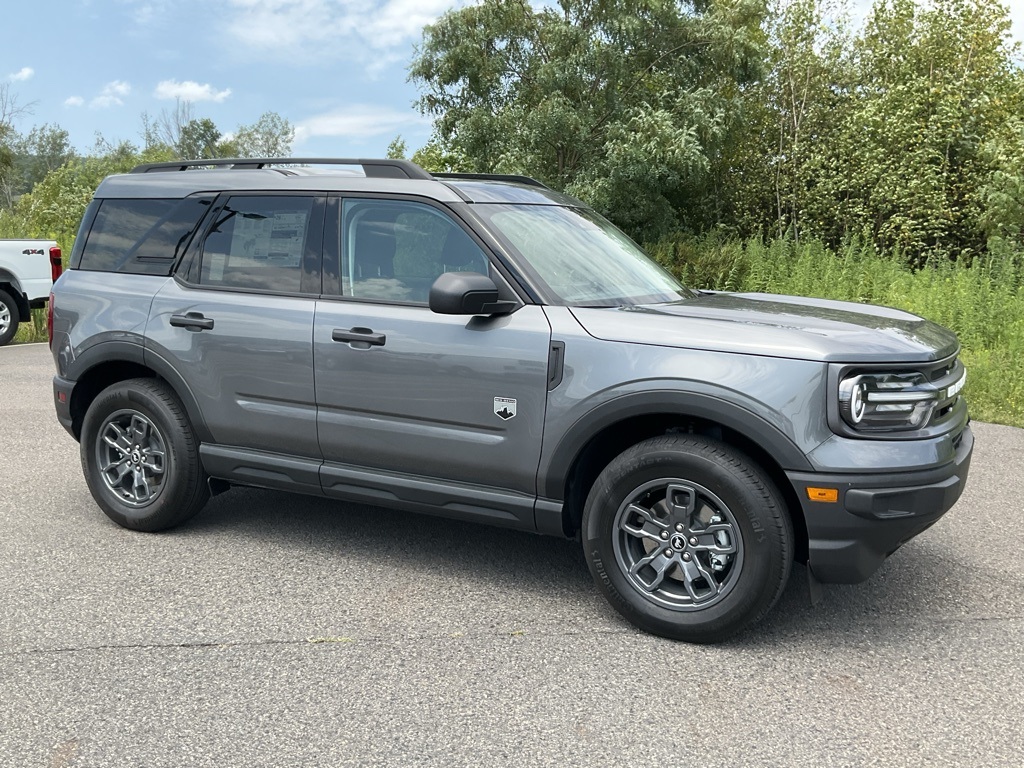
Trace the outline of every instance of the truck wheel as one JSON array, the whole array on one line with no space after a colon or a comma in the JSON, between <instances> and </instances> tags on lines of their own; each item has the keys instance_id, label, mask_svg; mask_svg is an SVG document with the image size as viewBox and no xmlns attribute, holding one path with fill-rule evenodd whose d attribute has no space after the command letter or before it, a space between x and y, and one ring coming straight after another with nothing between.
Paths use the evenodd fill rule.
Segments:
<instances>
[{"instance_id":1,"label":"truck wheel","mask_svg":"<svg viewBox=\"0 0 1024 768\"><path fill-rule=\"evenodd\" d=\"M751 460L726 444L696 435L669 435L646 440L625 451L604 469L588 495L582 520L584 553L596 583L610 603L633 624L649 632L669 638L699 643L719 642L752 625L766 615L781 594L789 576L793 551L793 528L777 488Z\"/></svg>"},{"instance_id":2,"label":"truck wheel","mask_svg":"<svg viewBox=\"0 0 1024 768\"><path fill-rule=\"evenodd\" d=\"M182 406L171 390L160 381L142 378L119 382L103 390L89 406L83 423L80 451L85 476L93 498L109 517L123 527L141 531L157 531L175 526L194 516L208 500L209 491L198 453L198 443Z\"/></svg>"},{"instance_id":3,"label":"truck wheel","mask_svg":"<svg viewBox=\"0 0 1024 768\"><path fill-rule=\"evenodd\" d=\"M6 291L0 290L0 347L7 344L15 337L20 320L20 314L17 305L13 299Z\"/></svg>"}]
</instances>

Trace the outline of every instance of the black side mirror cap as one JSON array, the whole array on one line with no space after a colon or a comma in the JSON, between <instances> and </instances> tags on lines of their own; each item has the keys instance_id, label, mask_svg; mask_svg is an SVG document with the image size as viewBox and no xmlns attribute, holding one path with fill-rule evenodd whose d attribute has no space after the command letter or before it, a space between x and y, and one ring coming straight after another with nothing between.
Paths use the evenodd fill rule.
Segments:
<instances>
[{"instance_id":1,"label":"black side mirror cap","mask_svg":"<svg viewBox=\"0 0 1024 768\"><path fill-rule=\"evenodd\" d=\"M429 306L432 311L439 314L460 315L483 315L508 314L518 306L516 302L500 300L497 286L489 276L474 272L449 272L441 274L431 287L429 294Z\"/></svg>"}]
</instances>

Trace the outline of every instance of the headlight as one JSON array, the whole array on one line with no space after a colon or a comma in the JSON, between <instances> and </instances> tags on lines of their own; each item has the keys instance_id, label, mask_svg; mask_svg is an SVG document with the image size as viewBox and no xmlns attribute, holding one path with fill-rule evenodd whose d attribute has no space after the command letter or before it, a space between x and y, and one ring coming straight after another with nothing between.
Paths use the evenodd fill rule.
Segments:
<instances>
[{"instance_id":1,"label":"headlight","mask_svg":"<svg viewBox=\"0 0 1024 768\"><path fill-rule=\"evenodd\" d=\"M839 403L841 416L852 428L865 432L918 429L927 424L936 405L940 399L940 391L920 373L865 373L843 379L839 385Z\"/></svg>"}]
</instances>

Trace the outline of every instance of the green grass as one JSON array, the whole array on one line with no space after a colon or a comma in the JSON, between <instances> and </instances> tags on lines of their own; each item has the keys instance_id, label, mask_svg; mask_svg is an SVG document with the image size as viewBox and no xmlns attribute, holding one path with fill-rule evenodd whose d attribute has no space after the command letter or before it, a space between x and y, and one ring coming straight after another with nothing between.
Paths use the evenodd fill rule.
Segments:
<instances>
[{"instance_id":1,"label":"green grass","mask_svg":"<svg viewBox=\"0 0 1024 768\"><path fill-rule=\"evenodd\" d=\"M32 310L32 321L20 324L12 343L47 342L46 315L46 309Z\"/></svg>"},{"instance_id":2,"label":"green grass","mask_svg":"<svg viewBox=\"0 0 1024 768\"><path fill-rule=\"evenodd\" d=\"M817 242L723 240L715 237L692 238L674 237L649 247L650 253L692 287L726 290L779 293L872 303L904 309L955 330L963 347L962 357L969 370L966 394L973 418L1024 427L1024 253L997 248L984 259L961 263L943 262L912 270L898 254L883 255L853 242L836 253Z\"/></svg>"}]
</instances>

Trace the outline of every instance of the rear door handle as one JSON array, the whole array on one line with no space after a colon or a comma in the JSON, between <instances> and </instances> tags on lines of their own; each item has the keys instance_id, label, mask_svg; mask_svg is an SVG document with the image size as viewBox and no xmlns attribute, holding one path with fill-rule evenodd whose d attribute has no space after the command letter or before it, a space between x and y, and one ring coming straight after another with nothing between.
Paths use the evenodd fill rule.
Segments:
<instances>
[{"instance_id":1,"label":"rear door handle","mask_svg":"<svg viewBox=\"0 0 1024 768\"><path fill-rule=\"evenodd\" d=\"M363 327L354 327L350 329L333 329L332 334L332 340L338 342L361 342L370 346L383 346L386 341L386 335L382 333L375 333L371 329Z\"/></svg>"},{"instance_id":2,"label":"rear door handle","mask_svg":"<svg viewBox=\"0 0 1024 768\"><path fill-rule=\"evenodd\" d=\"M173 327L178 327L187 329L193 331L210 330L214 328L214 320L211 318L205 318L203 314L196 312L189 312L185 314L177 314L171 315L169 323Z\"/></svg>"}]
</instances>

